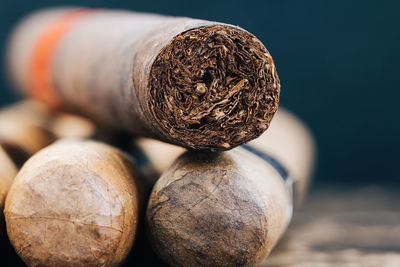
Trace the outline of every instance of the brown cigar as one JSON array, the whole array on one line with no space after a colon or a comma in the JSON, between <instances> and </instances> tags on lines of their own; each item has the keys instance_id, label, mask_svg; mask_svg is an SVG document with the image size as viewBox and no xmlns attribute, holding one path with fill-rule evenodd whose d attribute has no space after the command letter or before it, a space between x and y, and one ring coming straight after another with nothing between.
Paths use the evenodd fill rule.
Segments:
<instances>
[{"instance_id":1,"label":"brown cigar","mask_svg":"<svg viewBox=\"0 0 400 267\"><path fill-rule=\"evenodd\" d=\"M280 108L274 118L268 131L258 138L245 145L254 149L251 150L257 154L266 154L278 163L288 174L294 182L295 205L300 205L304 199L314 167L315 160L316 146L312 133L308 128L296 115L285 109Z\"/></svg>"},{"instance_id":2,"label":"brown cigar","mask_svg":"<svg viewBox=\"0 0 400 267\"><path fill-rule=\"evenodd\" d=\"M3 221L3 212L5 200L8 192L13 180L17 173L17 168L14 163L9 157L5 151L0 147L0 227L2 227Z\"/></svg>"},{"instance_id":3,"label":"brown cigar","mask_svg":"<svg viewBox=\"0 0 400 267\"><path fill-rule=\"evenodd\" d=\"M48 120L51 116L44 107L39 104L32 101L26 101L7 107L0 111L0 145L14 161L19 167L32 155L55 140L52 133L46 129Z\"/></svg>"},{"instance_id":4,"label":"brown cigar","mask_svg":"<svg viewBox=\"0 0 400 267\"><path fill-rule=\"evenodd\" d=\"M54 114L53 118L49 124L49 130L54 134L57 139L68 138L76 138L87 139L92 138L96 136L96 127L93 122L87 119L76 115L67 113L59 112Z\"/></svg>"},{"instance_id":5,"label":"brown cigar","mask_svg":"<svg viewBox=\"0 0 400 267\"><path fill-rule=\"evenodd\" d=\"M279 110L271 125L268 134L243 147L221 154L198 154L194 152L188 152L176 160L171 167L165 170L153 189L147 212L147 221L150 239L156 252L171 266L254 266L267 256L286 229L290 221L294 203L300 204L304 196L312 169L314 153L314 145L311 134L300 120L286 110ZM162 167L161 158L169 162L181 152L180 148L157 144L149 140L140 140L138 144L156 166ZM293 185L296 198L293 199Z\"/></svg>"},{"instance_id":6,"label":"brown cigar","mask_svg":"<svg viewBox=\"0 0 400 267\"><path fill-rule=\"evenodd\" d=\"M23 100L12 104L1 109L0 114L0 120L6 118L9 120L15 120L31 125L41 128L47 128L48 123L53 116L53 112L44 104L34 100L29 99L27 100Z\"/></svg>"},{"instance_id":7,"label":"brown cigar","mask_svg":"<svg viewBox=\"0 0 400 267\"><path fill-rule=\"evenodd\" d=\"M118 150L104 144L92 141L64 140L56 143L44 149L30 158L17 175L6 199L5 214L8 235L16 251L26 264L30 266L117 266L123 261L130 250L136 234L140 204L139 180L136 169L129 158Z\"/></svg>"},{"instance_id":8,"label":"brown cigar","mask_svg":"<svg viewBox=\"0 0 400 267\"><path fill-rule=\"evenodd\" d=\"M0 196L0 233L5 233L3 213L4 203L9 189L17 173L17 169L34 153L53 141L53 136L43 128L50 116L49 110L43 105L34 101L23 101L9 106L0 110ZM2 241L6 240L0 239Z\"/></svg>"},{"instance_id":9,"label":"brown cigar","mask_svg":"<svg viewBox=\"0 0 400 267\"><path fill-rule=\"evenodd\" d=\"M151 194L146 215L146 219L149 236L152 246L162 259L172 266L255 266L264 259L275 245L290 221L292 210L291 196L284 178L276 168L259 157L241 147L227 152L214 154L194 152L188 152L179 157L171 167L165 171L155 185Z\"/></svg>"},{"instance_id":10,"label":"brown cigar","mask_svg":"<svg viewBox=\"0 0 400 267\"><path fill-rule=\"evenodd\" d=\"M155 138L192 149L223 150L233 148L257 137L265 131L278 107L280 84L272 58L262 43L250 33L238 27L220 23L181 17L171 17L122 11L79 9L50 9L35 13L22 22L13 34L9 48L9 63L11 74L16 84L29 95L41 100L54 107L70 110L84 115L107 127L120 128L137 134Z\"/></svg>"}]
</instances>

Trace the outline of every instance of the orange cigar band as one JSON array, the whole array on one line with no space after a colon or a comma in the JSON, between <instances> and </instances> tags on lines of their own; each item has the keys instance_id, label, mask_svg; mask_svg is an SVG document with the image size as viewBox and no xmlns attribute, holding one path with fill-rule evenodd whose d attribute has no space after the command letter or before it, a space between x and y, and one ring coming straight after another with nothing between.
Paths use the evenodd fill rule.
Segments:
<instances>
[{"instance_id":1,"label":"orange cigar band","mask_svg":"<svg viewBox=\"0 0 400 267\"><path fill-rule=\"evenodd\" d=\"M63 37L86 15L93 12L95 10L85 9L74 9L63 14L59 17L52 21L48 27L44 29L40 36L38 38L33 48L31 59L28 69L28 95L44 102L54 108L61 108L61 100L58 95L54 86L51 75L53 58L57 48Z\"/></svg>"}]
</instances>

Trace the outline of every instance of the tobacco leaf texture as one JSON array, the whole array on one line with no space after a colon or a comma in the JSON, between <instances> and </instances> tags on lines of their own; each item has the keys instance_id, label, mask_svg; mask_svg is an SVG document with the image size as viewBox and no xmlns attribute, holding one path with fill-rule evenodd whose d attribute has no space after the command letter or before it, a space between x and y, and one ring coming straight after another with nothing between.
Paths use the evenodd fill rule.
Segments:
<instances>
[{"instance_id":1,"label":"tobacco leaf texture","mask_svg":"<svg viewBox=\"0 0 400 267\"><path fill-rule=\"evenodd\" d=\"M193 149L216 150L226 150L247 142L259 136L267 129L272 118L277 109L279 100L280 84L272 58L261 42L248 32L232 26L224 25L214 25L192 29L182 33L174 38L159 54L153 64L150 76L150 105L155 118L169 135L171 140L175 139Z\"/></svg>"}]
</instances>

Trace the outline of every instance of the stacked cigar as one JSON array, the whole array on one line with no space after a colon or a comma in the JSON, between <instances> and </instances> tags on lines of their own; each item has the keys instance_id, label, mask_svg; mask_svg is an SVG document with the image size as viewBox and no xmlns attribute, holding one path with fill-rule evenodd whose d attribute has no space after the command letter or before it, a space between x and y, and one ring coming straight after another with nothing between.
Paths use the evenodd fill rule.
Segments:
<instances>
[{"instance_id":1,"label":"stacked cigar","mask_svg":"<svg viewBox=\"0 0 400 267\"><path fill-rule=\"evenodd\" d=\"M236 26L188 18L95 9L59 8L40 11L28 17L14 30L7 53L11 78L15 86L32 99L7 108L0 112L0 169L0 206L5 205L4 214L9 239L20 257L28 266L119 266L128 258L127 263L138 264L130 255L145 247L147 241L164 262L172 266L255 266L265 259L284 232L290 221L294 204L300 204L304 196L313 165L313 142L310 134L303 124L289 112L278 108L280 84L272 58L261 42L251 34Z\"/></svg>"}]
</instances>

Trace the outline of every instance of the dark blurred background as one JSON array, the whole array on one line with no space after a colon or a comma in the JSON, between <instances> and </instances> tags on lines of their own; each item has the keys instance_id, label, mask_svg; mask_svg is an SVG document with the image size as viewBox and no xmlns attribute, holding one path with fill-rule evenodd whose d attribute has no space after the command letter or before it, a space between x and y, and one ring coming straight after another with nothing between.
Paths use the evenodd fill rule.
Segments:
<instances>
[{"instance_id":1,"label":"dark blurred background","mask_svg":"<svg viewBox=\"0 0 400 267\"><path fill-rule=\"evenodd\" d=\"M72 5L98 7L119 8L220 21L241 26L257 36L266 46L274 58L282 84L281 105L295 112L308 124L315 134L319 148L318 167L315 177L315 183L376 183L399 182L400 165L399 161L400 141L400 107L399 74L400 24L399 16L400 1L294 1L282 0L260 1L214 1L210 0L196 1L127 1L119 0L88 1L0 0L0 44L2 51L2 59L4 63L5 47L8 35L19 19L33 10L44 7L59 5ZM2 106L17 99L9 85L3 68L0 84L0 105Z\"/></svg>"}]
</instances>

